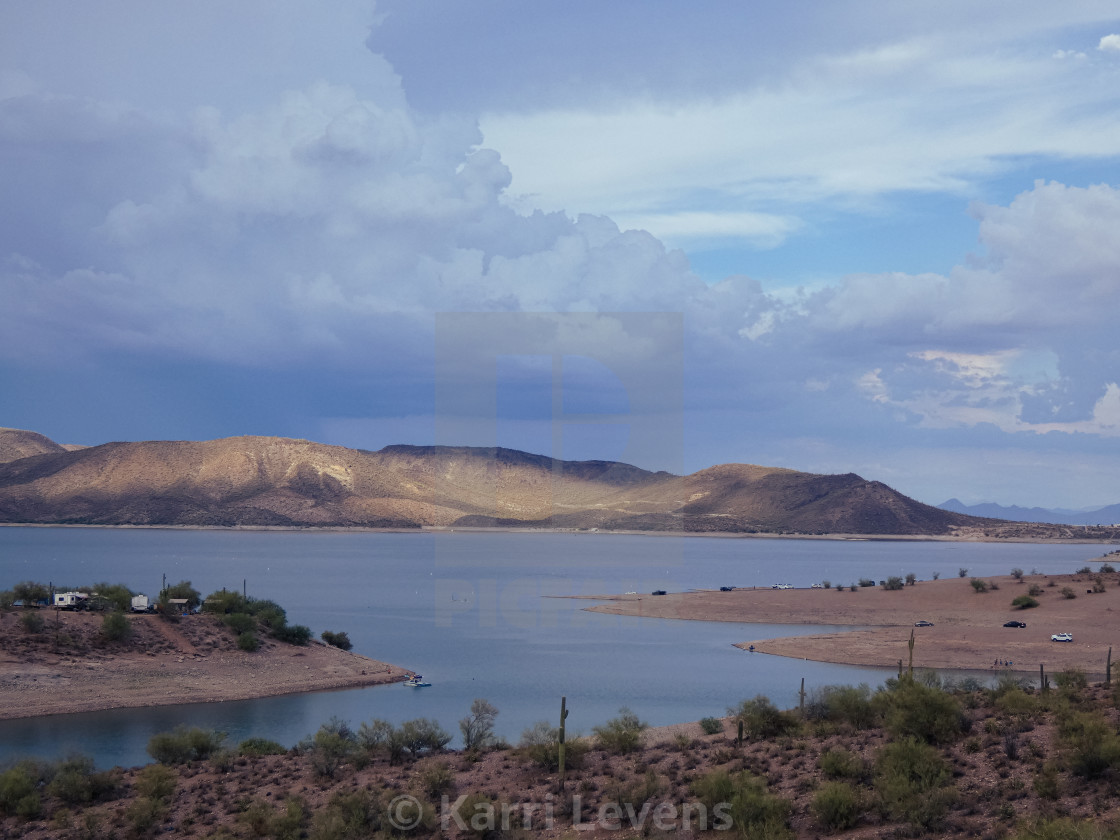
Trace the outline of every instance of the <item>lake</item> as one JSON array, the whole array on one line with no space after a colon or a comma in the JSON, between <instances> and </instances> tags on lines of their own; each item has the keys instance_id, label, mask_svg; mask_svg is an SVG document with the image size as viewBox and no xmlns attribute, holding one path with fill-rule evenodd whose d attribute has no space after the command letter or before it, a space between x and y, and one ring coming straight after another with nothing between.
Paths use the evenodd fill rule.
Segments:
<instances>
[{"instance_id":1,"label":"lake","mask_svg":"<svg viewBox=\"0 0 1120 840\"><path fill-rule=\"evenodd\" d=\"M557 720L561 695L568 697L568 730L587 733L627 705L653 726L723 714L740 700L764 693L782 707L795 706L802 676L808 688L831 684L881 683L892 671L815 663L747 653L731 646L740 640L820 632L829 628L658 620L587 613L588 602L558 596L787 583L803 587L826 579L836 584L914 573L920 579L955 576L962 567L971 575L1007 574L1014 567L1051 573L1068 572L1094 561L1109 549L1098 545L1070 545L688 537L571 533L408 533L0 527L0 589L28 579L68 586L109 581L155 596L163 581L189 580L204 594L224 587L275 600L287 609L290 623L349 633L356 652L419 671L434 685L420 690L394 685L233 702L119 710L0 722L0 761L19 755L57 757L76 750L93 756L100 766L142 764L149 736L181 723L220 729L235 742L254 734L292 745L334 715L358 724L378 716L396 723L415 717L433 717L455 736L473 698L484 697L498 707L497 732L512 741L537 720Z\"/></svg>"}]
</instances>

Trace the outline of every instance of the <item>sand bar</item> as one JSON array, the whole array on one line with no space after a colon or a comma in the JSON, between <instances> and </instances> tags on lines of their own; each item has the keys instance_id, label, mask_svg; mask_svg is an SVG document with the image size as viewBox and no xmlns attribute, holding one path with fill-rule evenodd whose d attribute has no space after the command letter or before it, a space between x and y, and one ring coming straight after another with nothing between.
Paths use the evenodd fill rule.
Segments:
<instances>
[{"instance_id":1,"label":"sand bar","mask_svg":"<svg viewBox=\"0 0 1120 840\"><path fill-rule=\"evenodd\" d=\"M604 596L610 602L588 608L596 612L675 619L798 625L842 625L861 629L763 640L751 638L747 627L738 646L760 653L851 665L893 667L908 662L910 631L915 633L914 662L915 668L1023 671L1037 673L1041 663L1051 675L1072 666L1091 674L1104 673L1110 645L1115 645L1120 657L1120 574L1099 575L1106 587L1103 593L1090 594L1096 575L1025 575L1021 583L1008 575L983 578L999 588L978 594L967 577L920 582L893 592L878 586L851 590L745 588L729 592L701 591L681 593ZM1036 608L1021 610L1010 607L1014 597L1026 594L1033 584L1043 589ZM1050 636L1061 631L1073 633L1073 643L1052 642ZM1026 629L1003 627L1010 619L1026 622ZM1068 600L1060 592L1068 587L1077 597ZM913 627L918 620L933 622L933 627Z\"/></svg>"}]
</instances>

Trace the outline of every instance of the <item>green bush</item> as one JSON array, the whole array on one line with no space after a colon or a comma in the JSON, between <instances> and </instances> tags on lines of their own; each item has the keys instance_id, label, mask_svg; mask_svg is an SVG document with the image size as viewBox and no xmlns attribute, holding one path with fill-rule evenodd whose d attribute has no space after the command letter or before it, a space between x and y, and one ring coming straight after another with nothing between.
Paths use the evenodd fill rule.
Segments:
<instances>
[{"instance_id":1,"label":"green bush","mask_svg":"<svg viewBox=\"0 0 1120 840\"><path fill-rule=\"evenodd\" d=\"M191 728L180 726L170 732L157 733L148 741L147 752L154 760L163 764L182 764L190 761L206 759L214 752L220 749L225 739L225 733L195 727Z\"/></svg>"},{"instance_id":2,"label":"green bush","mask_svg":"<svg viewBox=\"0 0 1120 840\"><path fill-rule=\"evenodd\" d=\"M691 787L693 794L704 805L709 821L708 827L720 827L720 815L726 814L739 837L773 840L791 840L794 836L789 824L792 807L790 802L768 792L763 781L744 771L732 776L723 771L714 771L696 780Z\"/></svg>"},{"instance_id":3,"label":"green bush","mask_svg":"<svg viewBox=\"0 0 1120 840\"><path fill-rule=\"evenodd\" d=\"M811 720L827 720L834 723L846 723L857 729L868 729L877 723L877 715L871 703L871 688L866 684L861 684L857 687L847 686L823 686L813 691L805 709L806 717Z\"/></svg>"},{"instance_id":4,"label":"green bush","mask_svg":"<svg viewBox=\"0 0 1120 840\"><path fill-rule=\"evenodd\" d=\"M34 604L40 601L44 601L48 599L50 595L48 587L40 583L29 581L23 581L15 585L12 590L14 600L21 600L25 608L29 608Z\"/></svg>"},{"instance_id":5,"label":"green bush","mask_svg":"<svg viewBox=\"0 0 1120 840\"><path fill-rule=\"evenodd\" d=\"M296 747L299 752L309 756L313 770L322 778L334 778L343 764L355 754L357 747L357 736L351 729L347 722L333 715L328 722L323 724L315 734L302 740Z\"/></svg>"},{"instance_id":6,"label":"green bush","mask_svg":"<svg viewBox=\"0 0 1120 840\"><path fill-rule=\"evenodd\" d=\"M374 837L382 827L382 804L377 794L369 790L358 790L351 793L335 793L325 807L318 809L313 817L309 837L313 840L357 840L361 838Z\"/></svg>"},{"instance_id":7,"label":"green bush","mask_svg":"<svg viewBox=\"0 0 1120 840\"><path fill-rule=\"evenodd\" d=\"M419 787L430 800L437 800L453 786L455 774L448 762L441 761L427 767L419 774L418 781Z\"/></svg>"},{"instance_id":8,"label":"green bush","mask_svg":"<svg viewBox=\"0 0 1120 840\"><path fill-rule=\"evenodd\" d=\"M131 623L125 613L120 611L115 611L105 615L102 620L101 629L102 636L109 641L121 641L128 638L132 630Z\"/></svg>"},{"instance_id":9,"label":"green bush","mask_svg":"<svg viewBox=\"0 0 1120 840\"><path fill-rule=\"evenodd\" d=\"M958 575L961 579L968 576L968 569L963 567L958 569Z\"/></svg>"},{"instance_id":10,"label":"green bush","mask_svg":"<svg viewBox=\"0 0 1120 840\"><path fill-rule=\"evenodd\" d=\"M279 641L297 646L306 646L311 638L311 632L309 628L303 625L284 625L273 630L273 636Z\"/></svg>"},{"instance_id":11,"label":"green bush","mask_svg":"<svg viewBox=\"0 0 1120 840\"><path fill-rule=\"evenodd\" d=\"M141 769L137 774L135 785L136 792L141 796L156 801L169 802L177 787L178 777L175 772L163 764L152 764Z\"/></svg>"},{"instance_id":12,"label":"green bush","mask_svg":"<svg viewBox=\"0 0 1120 840\"><path fill-rule=\"evenodd\" d=\"M240 650L248 652L254 652L258 650L260 646L260 641L254 632L247 631L240 634L237 639L237 645Z\"/></svg>"},{"instance_id":13,"label":"green bush","mask_svg":"<svg viewBox=\"0 0 1120 840\"><path fill-rule=\"evenodd\" d=\"M242 741L239 745L237 751L244 756L257 756L286 754L289 751L283 745L275 741L260 737L251 737Z\"/></svg>"},{"instance_id":14,"label":"green bush","mask_svg":"<svg viewBox=\"0 0 1120 840\"><path fill-rule=\"evenodd\" d=\"M425 751L433 752L444 749L451 740L451 736L434 720L426 718L419 718L406 721L399 727L404 746L413 756Z\"/></svg>"},{"instance_id":15,"label":"green bush","mask_svg":"<svg viewBox=\"0 0 1120 840\"><path fill-rule=\"evenodd\" d=\"M1011 576L1017 581L1022 581L1024 574L1023 569L1019 568L1013 568L1011 571Z\"/></svg>"},{"instance_id":16,"label":"green bush","mask_svg":"<svg viewBox=\"0 0 1120 840\"><path fill-rule=\"evenodd\" d=\"M894 738L904 738L911 737L937 744L950 743L965 730L967 721L956 699L937 687L927 685L905 676L895 682L892 689L878 692L872 704L881 711L885 727Z\"/></svg>"},{"instance_id":17,"label":"green bush","mask_svg":"<svg viewBox=\"0 0 1120 840\"><path fill-rule=\"evenodd\" d=\"M39 776L28 763L21 763L0 774L0 814L20 816L25 819L32 819L38 816L41 808L41 800L37 790L39 782Z\"/></svg>"},{"instance_id":18,"label":"green bush","mask_svg":"<svg viewBox=\"0 0 1120 840\"><path fill-rule=\"evenodd\" d=\"M1100 778L1110 771L1120 770L1120 738L1105 718L1098 713L1076 712L1068 713L1059 720L1059 732L1066 747L1066 759L1070 769L1074 774L1090 779Z\"/></svg>"},{"instance_id":19,"label":"green bush","mask_svg":"<svg viewBox=\"0 0 1120 840\"><path fill-rule=\"evenodd\" d=\"M69 804L80 804L111 797L119 788L122 780L119 770L95 772L93 760L81 754L71 756L57 763L51 770L52 777L46 789L49 794Z\"/></svg>"},{"instance_id":20,"label":"green bush","mask_svg":"<svg viewBox=\"0 0 1120 840\"><path fill-rule=\"evenodd\" d=\"M743 722L745 731L748 737L754 740L769 739L795 731L801 725L795 715L777 709L767 697L759 695L752 699L741 701L738 707L728 708L729 715Z\"/></svg>"},{"instance_id":21,"label":"green bush","mask_svg":"<svg viewBox=\"0 0 1120 840\"><path fill-rule=\"evenodd\" d=\"M855 826L863 810L860 793L849 784L842 782L827 782L816 792L811 805L814 816L826 829L833 832L843 831Z\"/></svg>"},{"instance_id":22,"label":"green bush","mask_svg":"<svg viewBox=\"0 0 1120 840\"><path fill-rule=\"evenodd\" d=\"M1042 595L1044 591L1042 587L1036 584L1031 584L1028 590L1028 595L1034 597L1038 597Z\"/></svg>"},{"instance_id":23,"label":"green bush","mask_svg":"<svg viewBox=\"0 0 1120 840\"><path fill-rule=\"evenodd\" d=\"M232 629L237 634L242 634L256 630L257 622L255 618L247 613L243 612L233 612L222 616L222 622Z\"/></svg>"},{"instance_id":24,"label":"green bush","mask_svg":"<svg viewBox=\"0 0 1120 840\"><path fill-rule=\"evenodd\" d=\"M167 812L167 807L164 802L146 797L139 797L132 802L125 812L125 816L130 826L132 835L138 837L146 836L152 833L165 817Z\"/></svg>"},{"instance_id":25,"label":"green bush","mask_svg":"<svg viewBox=\"0 0 1120 840\"><path fill-rule=\"evenodd\" d=\"M902 590L904 586L903 578L898 576L890 576L884 581L883 586L884 590L895 591Z\"/></svg>"},{"instance_id":26,"label":"green bush","mask_svg":"<svg viewBox=\"0 0 1120 840\"><path fill-rule=\"evenodd\" d=\"M42 632L45 626L45 621L37 611L25 611L20 617L20 624L24 631L31 634L37 634Z\"/></svg>"},{"instance_id":27,"label":"green bush","mask_svg":"<svg viewBox=\"0 0 1120 840\"><path fill-rule=\"evenodd\" d=\"M1115 569L1112 565L1108 563L1103 563L1098 571L1102 574L1108 574L1115 573Z\"/></svg>"},{"instance_id":28,"label":"green bush","mask_svg":"<svg viewBox=\"0 0 1120 840\"><path fill-rule=\"evenodd\" d=\"M618 754L626 754L641 748L644 737L643 732L649 725L642 721L629 708L621 707L619 716L610 720L605 725L594 727L593 731L598 738L600 746L607 751Z\"/></svg>"},{"instance_id":29,"label":"green bush","mask_svg":"<svg viewBox=\"0 0 1120 840\"><path fill-rule=\"evenodd\" d=\"M819 765L822 772L827 778L858 780L862 779L869 773L865 762L859 755L841 747L833 747L822 753L819 759Z\"/></svg>"},{"instance_id":30,"label":"green bush","mask_svg":"<svg viewBox=\"0 0 1120 840\"><path fill-rule=\"evenodd\" d=\"M909 737L886 745L880 750L875 763L875 789L883 815L890 819L906 821L916 828L931 830L939 826L955 797L955 790L948 786L951 775L948 767L936 749L914 738Z\"/></svg>"},{"instance_id":31,"label":"green bush","mask_svg":"<svg viewBox=\"0 0 1120 840\"><path fill-rule=\"evenodd\" d=\"M975 592L980 593L988 592L989 584L985 581L979 578L973 578L969 581Z\"/></svg>"},{"instance_id":32,"label":"green bush","mask_svg":"<svg viewBox=\"0 0 1120 840\"><path fill-rule=\"evenodd\" d=\"M333 632L328 630L321 633L322 642L345 651L349 651L352 647L352 643L347 633L343 632Z\"/></svg>"},{"instance_id":33,"label":"green bush","mask_svg":"<svg viewBox=\"0 0 1120 840\"><path fill-rule=\"evenodd\" d=\"M1030 609L1038 606L1039 602L1034 598L1028 595L1022 595L1013 599L1011 606L1020 609Z\"/></svg>"},{"instance_id":34,"label":"green bush","mask_svg":"<svg viewBox=\"0 0 1120 840\"><path fill-rule=\"evenodd\" d=\"M713 717L705 717L698 722L704 734L709 735L721 734L724 730L724 725L721 719Z\"/></svg>"},{"instance_id":35,"label":"green bush","mask_svg":"<svg viewBox=\"0 0 1120 840\"><path fill-rule=\"evenodd\" d=\"M1061 589L1060 594L1066 599L1075 599L1077 596L1073 589L1069 587L1065 587Z\"/></svg>"},{"instance_id":36,"label":"green bush","mask_svg":"<svg viewBox=\"0 0 1120 840\"><path fill-rule=\"evenodd\" d=\"M518 745L518 751L525 757L550 773L558 769L559 759L559 729L553 726L547 721L538 721L535 725L524 730ZM570 738L565 742L565 764L567 769L578 769L590 748L584 739Z\"/></svg>"}]
</instances>

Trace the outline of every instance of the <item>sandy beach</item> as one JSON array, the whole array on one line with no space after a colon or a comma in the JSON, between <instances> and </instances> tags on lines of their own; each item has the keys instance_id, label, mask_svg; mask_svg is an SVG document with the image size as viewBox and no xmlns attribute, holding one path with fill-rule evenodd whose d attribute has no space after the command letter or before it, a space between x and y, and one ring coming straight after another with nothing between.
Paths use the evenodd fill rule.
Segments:
<instances>
[{"instance_id":1,"label":"sandy beach","mask_svg":"<svg viewBox=\"0 0 1120 840\"><path fill-rule=\"evenodd\" d=\"M590 611L663 618L773 624L844 625L854 630L763 640L751 638L747 626L738 647L758 653L853 665L893 667L908 663L910 631L915 634L914 668L1037 671L1041 663L1050 675L1071 667L1093 674L1104 673L1110 645L1120 644L1120 573L1100 575L1025 575L1021 583L1008 575L983 578L998 589L976 593L968 577L919 582L892 592L878 586L850 589L737 589L731 592L699 591L682 593L604 596L611 602L590 607ZM1033 584L1043 589L1036 608L1021 610L1010 606L1015 597L1026 594ZM1050 636L1061 631L1073 633L1073 643L1052 642ZM1007 628L1002 625L1011 619L1026 622L1027 628ZM1105 585L1104 593L1091 593L1097 576ZM913 627L916 621L932 621L931 627ZM1060 593L1068 587L1077 597L1070 599Z\"/></svg>"},{"instance_id":2,"label":"sandy beach","mask_svg":"<svg viewBox=\"0 0 1120 840\"><path fill-rule=\"evenodd\" d=\"M301 647L265 640L260 650L250 653L238 650L231 632L210 615L189 616L174 624L151 614L132 616L132 637L125 643L107 643L99 638L100 614L41 610L46 626L42 632L28 635L20 625L20 609L0 614L0 718L17 718L118 708L238 700L294 693L380 684L406 679L410 671L316 642Z\"/></svg>"}]
</instances>

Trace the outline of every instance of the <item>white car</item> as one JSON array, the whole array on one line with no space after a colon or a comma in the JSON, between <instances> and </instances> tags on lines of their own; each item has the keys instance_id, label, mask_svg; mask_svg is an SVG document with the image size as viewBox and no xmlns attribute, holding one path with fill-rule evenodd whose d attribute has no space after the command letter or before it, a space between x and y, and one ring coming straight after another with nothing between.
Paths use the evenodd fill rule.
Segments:
<instances>
[{"instance_id":1,"label":"white car","mask_svg":"<svg viewBox=\"0 0 1120 840\"><path fill-rule=\"evenodd\" d=\"M775 584L770 588L774 589L781 590L793 589L795 587L790 584Z\"/></svg>"},{"instance_id":2,"label":"white car","mask_svg":"<svg viewBox=\"0 0 1120 840\"><path fill-rule=\"evenodd\" d=\"M1073 642L1073 634L1066 632L1060 633L1052 634L1051 641L1058 642Z\"/></svg>"}]
</instances>

